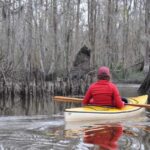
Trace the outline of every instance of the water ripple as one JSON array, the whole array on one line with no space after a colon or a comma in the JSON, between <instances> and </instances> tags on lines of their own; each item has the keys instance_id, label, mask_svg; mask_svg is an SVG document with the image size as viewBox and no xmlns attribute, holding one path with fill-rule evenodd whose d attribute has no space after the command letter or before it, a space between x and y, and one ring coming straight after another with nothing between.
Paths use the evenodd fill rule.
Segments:
<instances>
[{"instance_id":1,"label":"water ripple","mask_svg":"<svg viewBox=\"0 0 150 150\"><path fill-rule=\"evenodd\" d=\"M91 142L86 143L84 138L92 135L94 139L94 134L99 137L105 137L103 133L107 133L108 129L111 131L111 127L114 130L122 125L122 133L119 138L117 142L119 149L124 150L128 149L131 150L150 150L150 129L149 118L145 118L141 121L130 121L120 122L118 127L118 123L114 123L96 124L82 128L78 130L74 129L66 130L64 124L64 119L61 117L36 116L27 117L22 116L18 117L0 117L0 150L58 150L91 150L98 149L99 146L102 146ZM110 144L110 141L106 141L105 145Z\"/></svg>"}]
</instances>

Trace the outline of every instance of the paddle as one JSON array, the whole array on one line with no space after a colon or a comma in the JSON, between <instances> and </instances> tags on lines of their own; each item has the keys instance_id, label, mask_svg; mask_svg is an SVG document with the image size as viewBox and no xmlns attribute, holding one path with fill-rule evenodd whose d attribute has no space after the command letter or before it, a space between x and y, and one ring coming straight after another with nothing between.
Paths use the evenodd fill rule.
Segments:
<instances>
[{"instance_id":1,"label":"paddle","mask_svg":"<svg viewBox=\"0 0 150 150\"><path fill-rule=\"evenodd\" d=\"M54 95L53 100L60 102L70 102L81 103L83 99L77 98L68 97L60 96L55 96ZM138 107L142 107L150 109L150 105L148 104L135 104L125 103L125 105L133 106Z\"/></svg>"},{"instance_id":2,"label":"paddle","mask_svg":"<svg viewBox=\"0 0 150 150\"><path fill-rule=\"evenodd\" d=\"M75 98L69 97L59 96L55 96L54 95L53 100L61 102L70 102L81 103L83 99Z\"/></svg>"},{"instance_id":3,"label":"paddle","mask_svg":"<svg viewBox=\"0 0 150 150\"><path fill-rule=\"evenodd\" d=\"M126 105L138 107L143 107L149 109L150 109L150 105L148 104L134 104L126 103L128 104L124 104Z\"/></svg>"}]
</instances>

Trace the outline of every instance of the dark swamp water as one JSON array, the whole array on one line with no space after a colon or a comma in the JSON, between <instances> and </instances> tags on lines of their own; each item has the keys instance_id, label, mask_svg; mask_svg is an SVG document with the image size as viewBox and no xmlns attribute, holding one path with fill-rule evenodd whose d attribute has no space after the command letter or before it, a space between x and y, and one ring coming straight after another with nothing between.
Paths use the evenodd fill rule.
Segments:
<instances>
[{"instance_id":1,"label":"dark swamp water","mask_svg":"<svg viewBox=\"0 0 150 150\"><path fill-rule=\"evenodd\" d=\"M118 150L150 150L150 112L147 110L145 114L141 116L134 118L127 118L126 120L122 120L118 121L110 120L107 122L99 122L87 124L86 123L75 126L75 124L65 124L63 116L63 107L71 107L68 105L64 106L59 103L55 103L50 100L46 99L37 100L21 102L16 99L14 104L10 110L9 106L12 104L9 101L4 110L1 110L0 125L0 150ZM122 85L118 85L118 86L122 95L125 96L133 96L137 95L136 91L139 85Z\"/></svg>"}]
</instances>

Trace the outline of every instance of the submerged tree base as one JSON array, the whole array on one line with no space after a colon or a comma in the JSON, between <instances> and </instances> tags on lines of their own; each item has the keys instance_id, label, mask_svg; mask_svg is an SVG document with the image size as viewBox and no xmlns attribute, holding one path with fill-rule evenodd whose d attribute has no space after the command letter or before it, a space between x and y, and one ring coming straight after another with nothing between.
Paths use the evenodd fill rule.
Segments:
<instances>
[{"instance_id":1,"label":"submerged tree base","mask_svg":"<svg viewBox=\"0 0 150 150\"><path fill-rule=\"evenodd\" d=\"M148 102L150 105L150 68L149 71L145 79L138 90L139 94L142 94L140 95L144 94L148 94Z\"/></svg>"}]
</instances>

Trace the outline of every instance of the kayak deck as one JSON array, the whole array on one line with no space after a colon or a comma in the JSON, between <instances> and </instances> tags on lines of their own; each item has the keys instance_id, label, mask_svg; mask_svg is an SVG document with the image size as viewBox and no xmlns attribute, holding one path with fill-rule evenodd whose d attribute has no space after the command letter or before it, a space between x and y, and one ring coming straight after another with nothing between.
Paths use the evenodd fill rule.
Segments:
<instances>
[{"instance_id":1,"label":"kayak deck","mask_svg":"<svg viewBox=\"0 0 150 150\"><path fill-rule=\"evenodd\" d=\"M65 115L65 121L79 121L83 120L106 119L120 118L124 117L123 118L136 115L139 114L145 110L146 109L138 107L130 106L126 105L125 107L121 109L113 107L105 106L90 106L78 107L74 108L66 109L64 113ZM142 95L144 96L130 97L128 99L128 103L135 104L146 104L147 102L147 95Z\"/></svg>"}]
</instances>

